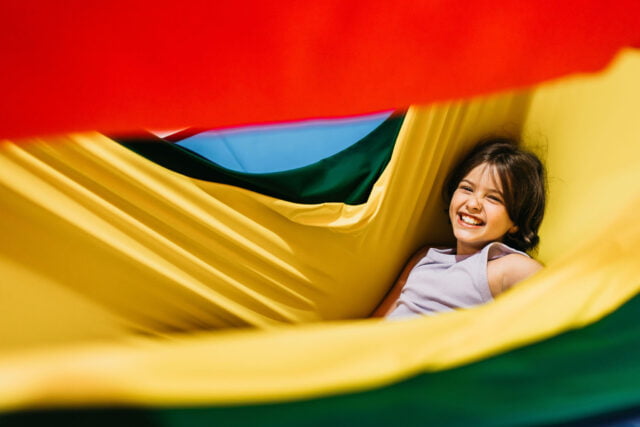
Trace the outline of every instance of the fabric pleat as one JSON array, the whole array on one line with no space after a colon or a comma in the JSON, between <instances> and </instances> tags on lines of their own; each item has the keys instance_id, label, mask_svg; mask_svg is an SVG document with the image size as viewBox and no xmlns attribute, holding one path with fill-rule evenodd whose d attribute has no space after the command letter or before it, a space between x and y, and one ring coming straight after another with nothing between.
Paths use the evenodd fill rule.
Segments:
<instances>
[{"instance_id":1,"label":"fabric pleat","mask_svg":"<svg viewBox=\"0 0 640 427\"><path fill-rule=\"evenodd\" d=\"M338 202L350 204L362 204L366 201L373 185L390 159L394 144L403 120L403 114L399 113L385 121L370 133L346 149L306 166L284 171L265 173L248 173L231 170L201 156L184 147L163 140L152 134L142 137L114 137L115 140L141 155L173 171L202 180L238 186L276 198L297 203L314 204L329 202Z\"/></svg>"},{"instance_id":2,"label":"fabric pleat","mask_svg":"<svg viewBox=\"0 0 640 427\"><path fill-rule=\"evenodd\" d=\"M406 384L432 391L440 371L462 372L473 364L503 354L526 354L507 361L531 374L539 361L525 349L573 335L569 331L600 323L621 306L635 314L640 273L640 224L634 219L640 207L640 146L637 142L640 56L630 50L603 76L571 78L531 90L408 110L389 162L364 204L323 203L312 205L292 203L228 185L197 180L169 171L99 134L83 134L19 144L3 141L0 156L0 235L0 263L3 278L0 308L6 318L0 331L0 406L4 411L45 407L136 405L172 407L249 405L346 396ZM488 305L435 316L396 321L350 319L366 317L379 302L411 253L424 244L448 244L451 238L439 193L444 177L458 157L479 138L496 133L523 134L530 147L543 152L550 176L550 205L542 230L539 257L547 268ZM559 422L640 404L640 395L632 392L616 399L620 390L601 388L595 381L586 385L601 395L597 408L584 404L545 422ZM603 378L624 378L619 369L636 376L633 365L601 366L585 363ZM547 390L570 401L585 389L567 387ZM493 390L486 384L486 405L504 395L510 384ZM637 334L627 333L622 342L637 349ZM626 311L615 319L621 327L631 315ZM228 327L254 327L250 330L217 331ZM587 344L584 357L600 357L602 348L590 356ZM482 378L500 378L500 368ZM492 408L483 406L487 418Z\"/></svg>"}]
</instances>

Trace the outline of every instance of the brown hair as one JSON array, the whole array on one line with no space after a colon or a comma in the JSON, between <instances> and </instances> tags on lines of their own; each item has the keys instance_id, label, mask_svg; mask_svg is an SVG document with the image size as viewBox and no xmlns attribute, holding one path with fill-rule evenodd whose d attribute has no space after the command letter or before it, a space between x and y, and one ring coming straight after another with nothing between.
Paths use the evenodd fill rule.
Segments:
<instances>
[{"instance_id":1,"label":"brown hair","mask_svg":"<svg viewBox=\"0 0 640 427\"><path fill-rule=\"evenodd\" d=\"M471 150L458 164L449 175L443 187L443 198L448 206L461 180L478 165L485 163L493 167L502 184L507 212L510 218L518 228L516 232L506 234L503 240L505 244L522 251L528 251L534 249L539 242L538 229L543 218L546 201L546 175L544 167L536 155L519 147L517 141L509 138L491 138L482 141Z\"/></svg>"}]
</instances>

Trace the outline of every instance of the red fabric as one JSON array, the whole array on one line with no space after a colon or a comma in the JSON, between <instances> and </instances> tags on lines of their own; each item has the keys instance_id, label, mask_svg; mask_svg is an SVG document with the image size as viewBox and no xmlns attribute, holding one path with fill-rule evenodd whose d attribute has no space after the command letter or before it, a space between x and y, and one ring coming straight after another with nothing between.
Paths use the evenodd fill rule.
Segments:
<instances>
[{"instance_id":1,"label":"red fabric","mask_svg":"<svg viewBox=\"0 0 640 427\"><path fill-rule=\"evenodd\" d=\"M314 117L351 115L498 91L532 84L569 73L596 70L604 66L621 47L640 43L640 3L636 0L610 1L446 1L438 0L410 2L333 0L314 2L283 0L271 2L161 1L112 0L99 6L87 0L45 1L3 0L0 4L2 71L0 79L0 137L18 137L84 130L128 131L141 128L213 127Z\"/></svg>"}]
</instances>

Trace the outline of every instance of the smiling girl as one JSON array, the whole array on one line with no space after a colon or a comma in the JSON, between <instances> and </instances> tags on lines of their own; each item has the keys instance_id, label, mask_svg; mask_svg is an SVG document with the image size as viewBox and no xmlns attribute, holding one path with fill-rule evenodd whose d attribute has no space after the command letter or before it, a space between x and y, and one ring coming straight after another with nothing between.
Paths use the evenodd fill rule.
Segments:
<instances>
[{"instance_id":1,"label":"smiling girl","mask_svg":"<svg viewBox=\"0 0 640 427\"><path fill-rule=\"evenodd\" d=\"M445 182L443 193L457 246L449 249L423 248L409 261L393 289L374 313L378 317L398 318L421 314L431 314L486 303L542 268L541 264L525 253L537 247L539 239L537 232L543 217L545 205L545 174L543 165L535 155L518 147L516 142L506 138L496 138L479 143L453 170Z\"/></svg>"}]
</instances>

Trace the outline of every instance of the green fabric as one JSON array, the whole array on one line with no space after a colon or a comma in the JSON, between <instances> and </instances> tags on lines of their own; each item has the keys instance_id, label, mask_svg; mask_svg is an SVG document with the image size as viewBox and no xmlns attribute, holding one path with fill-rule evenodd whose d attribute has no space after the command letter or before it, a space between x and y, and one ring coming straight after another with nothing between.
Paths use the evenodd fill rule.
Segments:
<instances>
[{"instance_id":1,"label":"green fabric","mask_svg":"<svg viewBox=\"0 0 640 427\"><path fill-rule=\"evenodd\" d=\"M292 202L310 204L329 202L340 202L348 204L360 204L365 203L374 184L388 163L403 120L405 115L393 115L369 134L347 149L313 164L300 168L275 173L253 174L229 170L183 147L165 141L150 134L144 137L129 138L111 137L130 149L156 163L174 171L197 179L233 185Z\"/></svg>"},{"instance_id":2,"label":"green fabric","mask_svg":"<svg viewBox=\"0 0 640 427\"><path fill-rule=\"evenodd\" d=\"M636 326L640 307L640 295L599 322L579 330L571 331L544 341L456 369L433 373L425 373L390 386L351 394L287 403L222 407L101 409L14 412L0 416L0 425L40 425L54 421L64 425L108 425L126 424L175 426L216 425L250 426L257 425L316 425L320 426L355 425L397 425L498 426L541 425L573 423L577 425L600 425L605 421L640 416L640 329Z\"/></svg>"}]
</instances>

